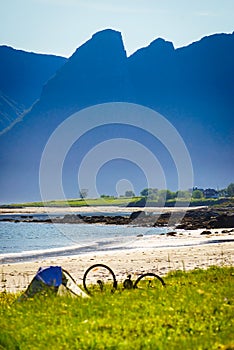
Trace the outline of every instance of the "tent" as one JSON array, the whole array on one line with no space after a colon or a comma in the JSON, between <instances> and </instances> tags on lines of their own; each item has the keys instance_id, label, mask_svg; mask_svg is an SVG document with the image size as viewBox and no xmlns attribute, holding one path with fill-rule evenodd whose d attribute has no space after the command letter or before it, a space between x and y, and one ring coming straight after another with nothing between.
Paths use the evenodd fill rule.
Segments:
<instances>
[{"instance_id":1,"label":"tent","mask_svg":"<svg viewBox=\"0 0 234 350\"><path fill-rule=\"evenodd\" d=\"M30 298L37 294L46 294L50 293L60 295L64 295L79 296L83 298L89 296L79 288L72 276L60 266L50 266L45 268L40 267L24 294L19 298L20 301L25 299Z\"/></svg>"}]
</instances>

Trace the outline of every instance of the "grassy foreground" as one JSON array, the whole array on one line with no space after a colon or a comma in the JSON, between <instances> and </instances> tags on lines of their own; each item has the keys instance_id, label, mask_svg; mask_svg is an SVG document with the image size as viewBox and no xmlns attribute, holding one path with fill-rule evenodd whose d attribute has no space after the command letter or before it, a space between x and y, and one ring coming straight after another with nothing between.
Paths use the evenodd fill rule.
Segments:
<instances>
[{"instance_id":1,"label":"grassy foreground","mask_svg":"<svg viewBox=\"0 0 234 350\"><path fill-rule=\"evenodd\" d=\"M12 294L1 293L1 312L0 349L57 349L151 349L155 350L160 349L205 349L209 350L216 349L226 350L234 349L233 323L234 317L234 306L233 302L234 290L234 267L213 267L206 270L195 270L191 272L178 271L167 275L165 279L167 286L158 290L121 290L121 286L114 294L93 296L90 300L85 299L49 296L45 298L40 297L20 303L15 301L17 296Z\"/></svg>"}]
</instances>

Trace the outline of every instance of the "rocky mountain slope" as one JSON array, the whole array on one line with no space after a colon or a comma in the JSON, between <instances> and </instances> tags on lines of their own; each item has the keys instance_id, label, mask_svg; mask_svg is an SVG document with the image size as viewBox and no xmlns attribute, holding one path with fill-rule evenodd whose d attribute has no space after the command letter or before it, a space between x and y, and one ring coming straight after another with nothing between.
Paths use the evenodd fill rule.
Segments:
<instances>
[{"instance_id":1,"label":"rocky mountain slope","mask_svg":"<svg viewBox=\"0 0 234 350\"><path fill-rule=\"evenodd\" d=\"M48 139L57 126L73 113L87 107L106 102L126 102L139 104L154 109L163 115L180 133L190 153L194 169L195 184L202 187L222 186L232 182L233 166L234 162L233 153L234 69L234 34L220 34L209 36L184 48L174 49L173 44L162 39L156 39L147 47L139 50L129 57L126 56L121 34L112 30L106 30L96 34L87 42L77 49L75 53L65 62L59 61L60 68L43 87L40 98L22 120L0 138L0 147L1 151L0 164L1 169L0 182L1 202L39 199L38 171L42 152ZM122 137L140 142L157 156L165 170L168 188L175 186L175 167L160 145L153 140L149 134L123 126L114 127L105 126L85 136L73 148L69 157L64 175L65 186L69 197L77 197L78 190L75 178L77 174L74 170L78 168L83 156L99 142L118 137ZM100 181L100 193L110 193L114 189L108 188L108 182L111 177L118 182L118 176L123 176L127 168L125 163L119 163L117 176L114 165ZM35 94L26 101L23 97L17 101L28 105L36 98ZM143 182L139 181L135 186L139 189ZM134 171L132 170L129 178L134 179ZM15 82L8 85L13 89Z\"/></svg>"},{"instance_id":2,"label":"rocky mountain slope","mask_svg":"<svg viewBox=\"0 0 234 350\"><path fill-rule=\"evenodd\" d=\"M9 126L14 119L21 115L23 111L29 109L34 102L39 99L43 86L56 72L66 61L66 58L50 55L32 53L14 49L7 46L0 46L0 131Z\"/></svg>"}]
</instances>

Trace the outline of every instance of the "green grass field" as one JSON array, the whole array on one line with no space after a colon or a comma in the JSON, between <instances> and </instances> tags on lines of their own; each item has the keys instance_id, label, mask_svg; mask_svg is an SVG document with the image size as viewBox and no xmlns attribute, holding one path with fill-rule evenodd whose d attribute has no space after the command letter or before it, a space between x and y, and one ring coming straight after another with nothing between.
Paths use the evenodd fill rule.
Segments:
<instances>
[{"instance_id":1,"label":"green grass field","mask_svg":"<svg viewBox=\"0 0 234 350\"><path fill-rule=\"evenodd\" d=\"M234 294L234 267L213 267L206 270L195 270L191 272L176 271L165 276L166 287L146 290L122 290L121 285L114 294L103 294L95 295L89 299L50 296L44 297L40 296L23 302L16 302L17 295L1 293L1 322L0 349L19 349L23 350L38 349L135 349L165 349L169 350L192 349L223 350L234 349L234 334L233 330L234 310L233 298Z\"/></svg>"},{"instance_id":2,"label":"green grass field","mask_svg":"<svg viewBox=\"0 0 234 350\"><path fill-rule=\"evenodd\" d=\"M132 206L145 206L144 203L142 204L143 197L135 197L131 198L125 197L121 197L117 198L113 197L104 197L106 198L87 199L69 199L66 201L58 200L54 200L46 202L35 202L19 203L7 205L3 205L0 207L9 207L13 208L22 207L64 207L68 206L72 207L105 206L117 206L121 207ZM217 199L195 199L191 198L190 206L230 206L234 207L234 199L232 198L227 199L223 198ZM181 207L188 206L188 200L182 198L176 199L178 200L172 199L168 200L163 204L156 200L147 200L147 206L161 206L172 207L176 204L176 205Z\"/></svg>"},{"instance_id":3,"label":"green grass field","mask_svg":"<svg viewBox=\"0 0 234 350\"><path fill-rule=\"evenodd\" d=\"M134 202L138 201L141 197L127 198L120 198L106 197L108 198L86 199L69 199L66 201L58 200L54 200L46 202L31 202L23 203L11 204L10 207L41 207L45 206L52 207L64 207L69 206L73 207L94 206L125 206L130 202Z\"/></svg>"}]
</instances>

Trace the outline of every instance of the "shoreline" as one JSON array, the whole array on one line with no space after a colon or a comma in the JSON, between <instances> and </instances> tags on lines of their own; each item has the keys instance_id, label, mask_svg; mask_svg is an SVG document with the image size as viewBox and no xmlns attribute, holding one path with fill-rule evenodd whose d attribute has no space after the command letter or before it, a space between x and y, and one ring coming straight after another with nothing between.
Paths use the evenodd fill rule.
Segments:
<instances>
[{"instance_id":1,"label":"shoreline","mask_svg":"<svg viewBox=\"0 0 234 350\"><path fill-rule=\"evenodd\" d=\"M103 212L103 213L107 212L111 213L118 212L124 212L129 213L137 211L154 212L159 212L163 213L168 212L184 211L191 210L195 210L199 209L206 208L206 206L191 207L130 207L108 206L85 206L83 207L35 207L13 208L0 208L0 215L9 215L13 214L17 215L24 214L35 214L60 213L69 212L73 213L86 212Z\"/></svg>"},{"instance_id":2,"label":"shoreline","mask_svg":"<svg viewBox=\"0 0 234 350\"><path fill-rule=\"evenodd\" d=\"M200 268L204 269L210 266L234 266L234 237L233 233L223 234L221 229L212 231L210 235L201 235L201 230L191 233L186 231L184 236L178 236L172 237L164 236L157 239L153 236L145 241L145 237L141 237L129 248L104 251L97 251L75 255L50 257L37 259L31 261L8 263L0 265L1 276L0 291L13 292L13 293L25 290L32 279L35 275L39 267L44 266L57 265L61 266L73 276L79 285L82 285L82 278L87 268L96 263L102 263L106 264L112 268L119 282L125 279L128 274L131 274L134 280L138 275L147 272L153 272L163 276L170 271L177 270L190 270ZM169 247L165 244L171 244Z\"/></svg>"},{"instance_id":3,"label":"shoreline","mask_svg":"<svg viewBox=\"0 0 234 350\"><path fill-rule=\"evenodd\" d=\"M65 213L71 214L75 214L98 213L126 213L127 216L134 212L141 211L151 213L155 212L161 214L169 212L171 213L178 212L185 212L188 210L196 210L204 208L208 208L206 206L196 207L130 207L108 206L85 206L83 207L36 207L14 208L0 208L0 215L23 215L30 214L28 215L39 214L55 214L62 215Z\"/></svg>"},{"instance_id":4,"label":"shoreline","mask_svg":"<svg viewBox=\"0 0 234 350\"><path fill-rule=\"evenodd\" d=\"M102 263L111 267L116 275L118 281L124 280L129 273L134 279L144 272L153 272L162 276L173 270L190 270L200 268L204 269L210 266L234 266L234 242L233 209L214 209L210 210L205 207L181 208L153 207L149 208L129 207L99 207L48 208L42 207L34 207L7 209L0 209L0 214L18 214L63 213L68 210L71 214L83 212L104 212L114 213L123 212L130 213L142 211L152 213L156 212L161 214L162 225L168 225L168 214L179 215L189 211L187 221L183 227L174 227L172 232L162 235L148 237L143 235L136 237L128 243L131 248L127 246L110 250L100 250L89 252L80 252L76 255L68 254L66 256L42 257L37 256L33 261L18 262L1 264L0 268L1 274L0 291L13 292L19 292L25 290L39 268L52 265L60 265L72 275L79 285L82 285L82 279L85 272L92 264ZM144 219L144 215L139 221L142 226ZM133 223L139 224L137 217Z\"/></svg>"}]
</instances>

